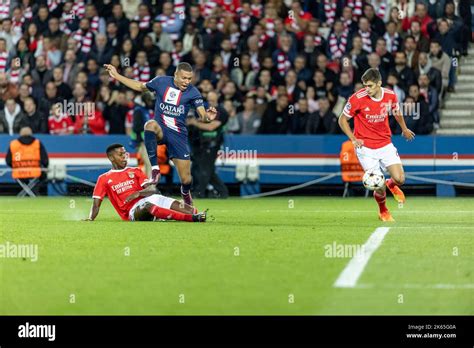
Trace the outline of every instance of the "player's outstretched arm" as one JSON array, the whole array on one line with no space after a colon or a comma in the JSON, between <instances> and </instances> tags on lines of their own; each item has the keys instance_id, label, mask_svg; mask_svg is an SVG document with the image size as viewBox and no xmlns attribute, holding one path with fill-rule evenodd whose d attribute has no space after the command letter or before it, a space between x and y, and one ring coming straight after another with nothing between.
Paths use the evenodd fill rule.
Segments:
<instances>
[{"instance_id":1,"label":"player's outstretched arm","mask_svg":"<svg viewBox=\"0 0 474 348\"><path fill-rule=\"evenodd\" d=\"M339 115L338 123L342 130L348 137L356 148L359 148L363 146L363 140L359 139L357 139L354 135L348 122L348 118L343 114L345 113L341 113L340 117Z\"/></svg>"},{"instance_id":2,"label":"player's outstretched arm","mask_svg":"<svg viewBox=\"0 0 474 348\"><path fill-rule=\"evenodd\" d=\"M402 114L399 110L395 110L394 109L393 114L396 120L399 124L401 128L402 132L402 136L404 137L409 141L413 140L415 137L415 133L409 129L407 127L404 118Z\"/></svg>"},{"instance_id":3,"label":"player's outstretched arm","mask_svg":"<svg viewBox=\"0 0 474 348\"><path fill-rule=\"evenodd\" d=\"M148 89L144 83L130 79L118 73L116 69L113 65L108 64L104 64L104 68L106 69L110 76L126 86L138 92L144 92L148 90Z\"/></svg>"},{"instance_id":4,"label":"player's outstretched arm","mask_svg":"<svg viewBox=\"0 0 474 348\"><path fill-rule=\"evenodd\" d=\"M94 198L93 200L93 204L92 204L89 216L90 217L84 220L86 221L94 221L98 214L100 209L100 207L102 200L98 199L99 198Z\"/></svg>"}]
</instances>

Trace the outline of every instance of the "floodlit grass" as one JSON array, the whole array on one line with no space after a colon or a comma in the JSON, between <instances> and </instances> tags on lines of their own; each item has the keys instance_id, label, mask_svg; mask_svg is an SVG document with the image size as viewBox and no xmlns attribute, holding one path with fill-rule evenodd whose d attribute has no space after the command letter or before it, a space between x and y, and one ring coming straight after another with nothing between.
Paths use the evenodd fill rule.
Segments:
<instances>
[{"instance_id":1,"label":"floodlit grass","mask_svg":"<svg viewBox=\"0 0 474 348\"><path fill-rule=\"evenodd\" d=\"M196 200L199 209L209 208L209 221L204 224L179 222L122 222L107 200L95 222L79 221L88 215L91 199L69 197L28 199L0 198L0 244L33 244L38 246L38 261L20 258L0 258L0 314L7 315L77 315L95 314L114 315L179 315L248 314L252 315L387 314L474 314L474 199L409 198L401 210L393 199L388 203L396 222L391 224L378 222L376 203L371 199L356 198L352 199L303 197L213 200ZM354 288L334 288L333 284L349 261L351 257L326 257L326 245L363 245L378 226L391 226L382 244L373 254Z\"/></svg>"}]
</instances>

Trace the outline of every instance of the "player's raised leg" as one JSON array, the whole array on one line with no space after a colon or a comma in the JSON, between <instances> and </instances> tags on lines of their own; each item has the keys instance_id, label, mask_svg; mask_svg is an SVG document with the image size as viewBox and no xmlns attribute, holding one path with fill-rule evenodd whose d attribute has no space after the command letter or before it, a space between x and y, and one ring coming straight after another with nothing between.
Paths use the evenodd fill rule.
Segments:
<instances>
[{"instance_id":1,"label":"player's raised leg","mask_svg":"<svg viewBox=\"0 0 474 348\"><path fill-rule=\"evenodd\" d=\"M393 195L395 199L398 203L404 203L406 199L404 194L402 190L398 187L403 185L405 181L405 177L403 168L402 164L394 164L387 167L387 169L390 174L391 178L386 181L386 185Z\"/></svg>"},{"instance_id":2,"label":"player's raised leg","mask_svg":"<svg viewBox=\"0 0 474 348\"><path fill-rule=\"evenodd\" d=\"M147 184L150 185L155 185L159 182L160 176L160 171L158 163L157 150L157 146L159 141L163 140L163 131L159 124L154 120L150 120L145 123L144 130L144 141L150 163L152 168L151 172L151 176Z\"/></svg>"},{"instance_id":3,"label":"player's raised leg","mask_svg":"<svg viewBox=\"0 0 474 348\"><path fill-rule=\"evenodd\" d=\"M181 183L181 195L185 203L192 206L193 202L192 197L190 192L192 180L191 171L191 167L190 160L179 159L174 157L172 160L175 165L179 175Z\"/></svg>"}]
</instances>

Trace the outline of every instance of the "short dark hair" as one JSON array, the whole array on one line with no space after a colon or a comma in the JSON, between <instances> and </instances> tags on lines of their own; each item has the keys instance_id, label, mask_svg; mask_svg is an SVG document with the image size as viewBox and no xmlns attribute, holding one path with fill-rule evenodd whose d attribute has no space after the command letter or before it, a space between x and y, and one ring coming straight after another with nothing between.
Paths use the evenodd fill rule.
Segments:
<instances>
[{"instance_id":1,"label":"short dark hair","mask_svg":"<svg viewBox=\"0 0 474 348\"><path fill-rule=\"evenodd\" d=\"M361 79L363 83L365 83L369 81L376 83L377 83L382 80L381 77L380 71L378 69L372 68L368 68L362 76Z\"/></svg>"},{"instance_id":2,"label":"short dark hair","mask_svg":"<svg viewBox=\"0 0 474 348\"><path fill-rule=\"evenodd\" d=\"M121 144L119 143L115 143L110 145L109 145L106 150L106 154L109 155L111 154L111 152L118 148L125 147Z\"/></svg>"},{"instance_id":3,"label":"short dark hair","mask_svg":"<svg viewBox=\"0 0 474 348\"><path fill-rule=\"evenodd\" d=\"M193 72L193 68L192 67L189 63L185 62L180 62L177 66L176 71L178 71L182 70L188 72Z\"/></svg>"}]
</instances>

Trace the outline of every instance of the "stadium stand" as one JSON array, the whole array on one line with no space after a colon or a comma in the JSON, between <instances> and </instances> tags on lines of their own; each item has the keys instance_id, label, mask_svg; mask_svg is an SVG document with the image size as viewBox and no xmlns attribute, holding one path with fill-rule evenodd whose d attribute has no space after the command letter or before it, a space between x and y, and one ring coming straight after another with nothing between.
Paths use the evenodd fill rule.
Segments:
<instances>
[{"instance_id":1,"label":"stadium stand","mask_svg":"<svg viewBox=\"0 0 474 348\"><path fill-rule=\"evenodd\" d=\"M347 98L361 87L360 76L369 66L380 69L384 84L395 91L400 102L417 103L417 108L406 107L407 121L417 134L474 134L472 100L474 95L472 59L472 7L469 0L416 1L408 0L326 0L322 1L264 0L137 1L5 0L0 3L0 133L14 137L22 126L29 126L35 134L82 136L85 142L84 134L134 136L134 108L143 104L138 95L112 79L102 67L104 63L112 63L124 76L145 82L158 75L172 75L179 61L191 62L195 70L193 82L205 96L211 91L217 92L220 106L230 115L225 132L232 137L254 134L341 135L337 119ZM392 132L398 134L397 124L393 121Z\"/></svg>"},{"instance_id":2,"label":"stadium stand","mask_svg":"<svg viewBox=\"0 0 474 348\"><path fill-rule=\"evenodd\" d=\"M2 91L1 109L8 98L14 98L25 114L24 100L31 95L36 103L36 111L26 119L28 124L44 124L47 118L48 128L34 129L35 133L69 134L71 122L75 134L128 133L135 95L104 74L102 64L110 62L127 76L144 82L159 74L172 74L178 61L188 61L196 67L195 84L201 87L205 85L219 93L221 103L231 98L235 109L228 126L243 123L235 118L243 112L245 97L255 98L255 112L262 117L258 133L299 134L339 133L339 128L318 120L332 117L341 102L357 89L360 75L368 67L378 67L386 84L396 90L401 103L409 96L412 84L420 84L419 75L427 75L430 88L421 85L415 102L426 103L431 117L418 131L427 135L440 127L439 107L444 104L444 98L455 90L460 58L468 54L468 43L471 39L472 20L469 1L398 1L394 0L302 1L283 0L263 1L217 0L185 1L74 1L52 0L35 2L7 0L0 4L0 84ZM288 113L281 124L269 126L266 115L277 107L276 99L286 94L288 98ZM85 124L81 121L86 110L66 107L68 103L76 103L94 102L96 122ZM328 99L332 111L320 110L320 103ZM231 133L248 132L248 127L233 127ZM460 102L455 98L446 102L448 115L451 106ZM442 120L441 125L451 129L453 121ZM58 101L65 107L55 111L51 106ZM10 128L1 131L11 135L19 130ZM469 77L460 76L459 81L471 81ZM294 113L297 120L287 121Z\"/></svg>"}]
</instances>

